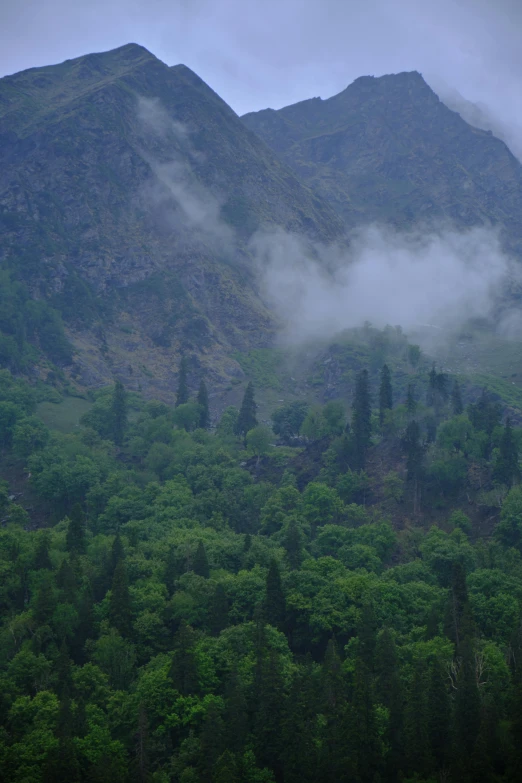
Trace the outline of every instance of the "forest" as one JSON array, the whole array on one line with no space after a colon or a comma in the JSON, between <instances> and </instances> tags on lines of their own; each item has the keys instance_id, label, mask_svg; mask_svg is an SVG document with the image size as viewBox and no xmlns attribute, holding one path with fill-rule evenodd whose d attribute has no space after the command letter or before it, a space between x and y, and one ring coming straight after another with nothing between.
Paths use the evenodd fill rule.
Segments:
<instances>
[{"instance_id":1,"label":"forest","mask_svg":"<svg viewBox=\"0 0 522 783\"><path fill-rule=\"evenodd\" d=\"M505 407L486 390L468 402L457 378L427 365L399 381L388 364L360 369L354 380L354 396L315 405L296 398L273 411L270 425L259 420L254 384L246 384L242 404L211 418L206 380L202 378L196 395L188 388L186 359L181 362L175 406L144 399L121 384L99 390L80 427L68 433L48 429L37 412L38 390L6 369L0 371L0 608L0 778L11 783L287 783L419 783L522 780L522 490L519 463L522 433ZM9 489L14 476L24 476L33 500L29 511Z\"/></svg>"}]
</instances>

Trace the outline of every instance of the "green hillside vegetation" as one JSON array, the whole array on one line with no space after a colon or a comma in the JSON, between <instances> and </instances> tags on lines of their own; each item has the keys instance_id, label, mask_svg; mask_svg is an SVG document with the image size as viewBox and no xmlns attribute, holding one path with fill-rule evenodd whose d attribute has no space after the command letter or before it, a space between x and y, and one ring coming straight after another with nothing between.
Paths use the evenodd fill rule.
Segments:
<instances>
[{"instance_id":1,"label":"green hillside vegetation","mask_svg":"<svg viewBox=\"0 0 522 783\"><path fill-rule=\"evenodd\" d=\"M31 386L4 370L0 374L1 503L0 558L2 573L0 778L14 782L73 781L249 781L437 781L518 780L522 577L522 496L519 460L522 431L512 426L501 404L485 392L467 406L459 384L415 352L395 330L388 364L376 367L374 350L362 346L378 335L367 326L348 350L338 352L341 373L367 355L368 365L355 370L352 395L320 405L297 399L272 412L273 430L258 422L255 386L246 388L241 408L227 407L212 430L208 428L208 392L202 383L196 400L179 376L176 407L143 399L119 385L100 390L81 422L68 433L48 429L36 412L43 411ZM27 485L14 496L9 485L15 476ZM410 361L399 373L401 350Z\"/></svg>"}]
</instances>

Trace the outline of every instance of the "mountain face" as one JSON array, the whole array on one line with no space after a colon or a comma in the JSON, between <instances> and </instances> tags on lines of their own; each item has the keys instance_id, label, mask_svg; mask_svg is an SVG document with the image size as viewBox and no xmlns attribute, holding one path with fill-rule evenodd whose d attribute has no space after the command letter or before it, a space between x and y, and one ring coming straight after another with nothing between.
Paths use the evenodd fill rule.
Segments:
<instances>
[{"instance_id":1,"label":"mountain face","mask_svg":"<svg viewBox=\"0 0 522 783\"><path fill-rule=\"evenodd\" d=\"M183 65L168 67L140 46L131 44L110 52L89 55L54 66L33 69L0 79L0 261L16 284L23 285L31 299L46 301L62 313L76 351L71 373L82 383L98 385L118 375L131 387L168 397L172 395L179 349L192 354L194 371L201 362L209 373L222 377L241 372L229 356L232 350L268 343L274 330L273 320L256 293L248 240L256 230L276 225L326 242L341 235L343 222L329 205L320 201L200 78Z\"/></svg>"},{"instance_id":2,"label":"mountain face","mask_svg":"<svg viewBox=\"0 0 522 783\"><path fill-rule=\"evenodd\" d=\"M446 218L460 226L494 223L505 225L509 248L522 254L522 167L504 143L489 132L470 126L462 117L445 106L417 72L378 77L361 77L339 94L327 100L311 99L277 110L268 109L243 116L243 122L269 145L317 195L328 200L349 225L370 221L385 221L400 227L421 220Z\"/></svg>"}]
</instances>

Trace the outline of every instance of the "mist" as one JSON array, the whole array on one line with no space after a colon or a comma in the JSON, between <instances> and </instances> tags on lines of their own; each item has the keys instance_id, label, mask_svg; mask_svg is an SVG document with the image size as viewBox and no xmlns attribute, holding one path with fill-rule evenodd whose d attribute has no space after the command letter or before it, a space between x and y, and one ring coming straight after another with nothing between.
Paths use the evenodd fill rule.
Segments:
<instances>
[{"instance_id":1,"label":"mist","mask_svg":"<svg viewBox=\"0 0 522 783\"><path fill-rule=\"evenodd\" d=\"M470 319L493 317L507 283L516 273L513 263L502 251L499 237L494 229L476 228L463 232L442 225L401 233L386 227L372 225L351 234L349 251L338 247L315 247L312 254L301 238L281 231L257 233L250 244L257 263L262 295L285 325L281 335L281 342L292 345L316 339L327 339L347 328L359 326L368 321L378 327L399 325L407 332L425 331L424 341L441 343ZM518 323L512 314L509 325L512 329Z\"/></svg>"},{"instance_id":2,"label":"mist","mask_svg":"<svg viewBox=\"0 0 522 783\"><path fill-rule=\"evenodd\" d=\"M214 250L225 252L234 246L235 238L231 228L219 217L223 201L218 193L214 193L199 180L195 168L204 161L204 155L193 147L190 138L191 129L170 115L158 99L150 99L140 95L137 106L137 115L144 133L142 156L149 166L153 175L142 191L141 196L153 214L156 222L165 229L176 234L178 242L183 241L193 246L211 244Z\"/></svg>"}]
</instances>

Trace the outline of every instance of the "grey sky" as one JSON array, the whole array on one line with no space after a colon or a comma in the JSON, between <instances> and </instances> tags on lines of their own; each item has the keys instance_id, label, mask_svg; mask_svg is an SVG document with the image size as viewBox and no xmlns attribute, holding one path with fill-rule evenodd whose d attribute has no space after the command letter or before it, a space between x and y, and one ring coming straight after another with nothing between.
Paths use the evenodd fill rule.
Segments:
<instances>
[{"instance_id":1,"label":"grey sky","mask_svg":"<svg viewBox=\"0 0 522 783\"><path fill-rule=\"evenodd\" d=\"M133 41L142 44L168 64L186 63L214 88L239 114L269 106L275 108L312 96L330 97L361 75L419 69L432 84L446 82L471 100L485 102L506 123L517 122L522 113L522 0L82 0L18 0L0 3L0 74L9 74L30 67L58 62L93 51L102 51Z\"/></svg>"}]
</instances>

